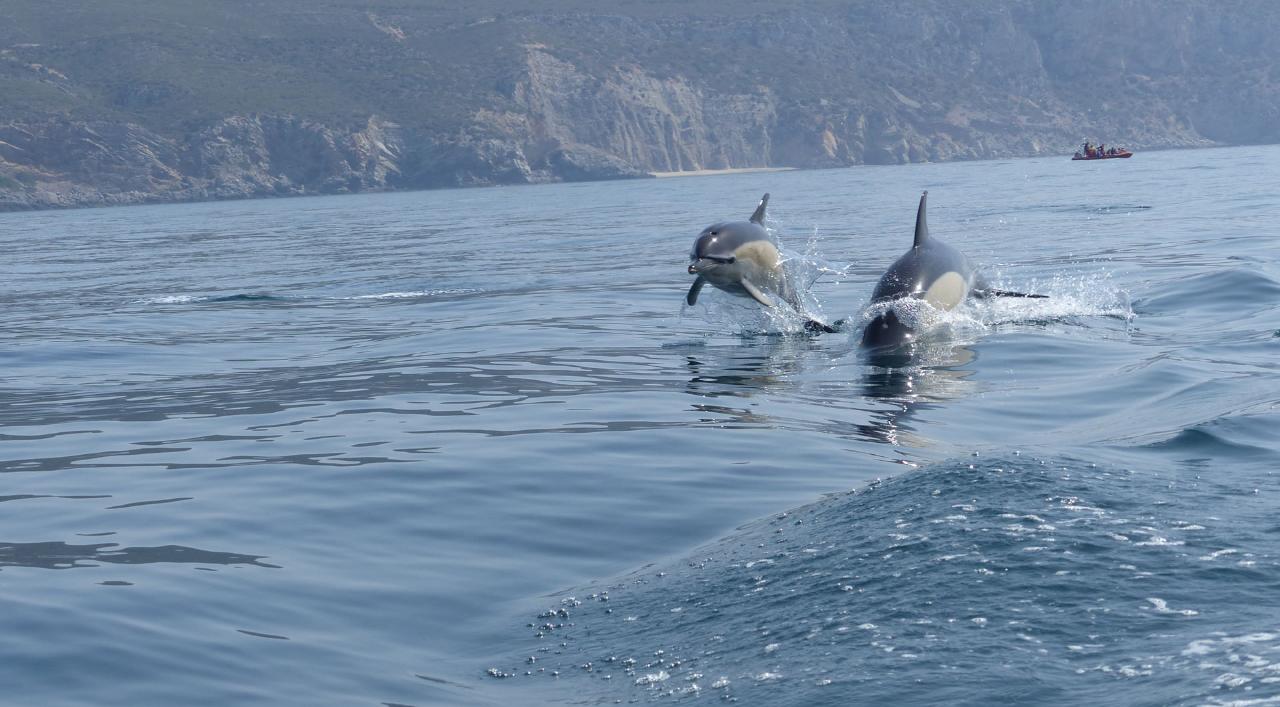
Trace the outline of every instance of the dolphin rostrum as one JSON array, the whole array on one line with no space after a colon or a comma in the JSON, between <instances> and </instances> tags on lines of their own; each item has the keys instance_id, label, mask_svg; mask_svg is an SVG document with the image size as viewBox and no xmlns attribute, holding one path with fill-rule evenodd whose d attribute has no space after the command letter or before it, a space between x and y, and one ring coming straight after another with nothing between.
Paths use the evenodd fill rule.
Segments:
<instances>
[{"instance_id":1,"label":"dolphin rostrum","mask_svg":"<svg viewBox=\"0 0 1280 707\"><path fill-rule=\"evenodd\" d=\"M926 219L927 191L920 198L912 248L893 263L880 279L872 293L872 305L907 298L921 299L934 307L945 311L953 309L968 297L1017 297L1042 298L1046 296L992 289L973 265L959 250L930 236ZM868 347L885 347L898 346L912 341L917 334L902 321L892 308L888 308L867 324L862 337L862 345Z\"/></svg>"},{"instance_id":2,"label":"dolphin rostrum","mask_svg":"<svg viewBox=\"0 0 1280 707\"><path fill-rule=\"evenodd\" d=\"M805 319L805 329L812 331L834 332L836 328L813 318L805 311L791 277L785 268L777 244L763 225L769 196L766 192L748 221L716 223L704 229L695 240L688 272L696 277L686 296L687 303L691 306L695 304L704 285L708 284L732 294L753 299L766 308L776 307L773 295L781 299Z\"/></svg>"}]
</instances>

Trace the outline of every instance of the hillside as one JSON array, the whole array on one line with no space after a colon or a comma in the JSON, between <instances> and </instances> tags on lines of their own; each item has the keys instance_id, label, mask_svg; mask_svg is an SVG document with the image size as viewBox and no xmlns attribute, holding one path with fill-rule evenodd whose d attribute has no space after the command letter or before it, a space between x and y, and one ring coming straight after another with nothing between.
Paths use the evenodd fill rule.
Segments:
<instances>
[{"instance_id":1,"label":"hillside","mask_svg":"<svg viewBox=\"0 0 1280 707\"><path fill-rule=\"evenodd\" d=\"M515 10L497 1L237 0L0 0L0 199L2 209L634 177L656 171L765 166L819 167L1069 153L1083 136L1143 148L1280 141L1280 45L1269 40L1280 30L1280 4L1259 0L901 1L897 2L648 0L534 0Z\"/></svg>"}]
</instances>

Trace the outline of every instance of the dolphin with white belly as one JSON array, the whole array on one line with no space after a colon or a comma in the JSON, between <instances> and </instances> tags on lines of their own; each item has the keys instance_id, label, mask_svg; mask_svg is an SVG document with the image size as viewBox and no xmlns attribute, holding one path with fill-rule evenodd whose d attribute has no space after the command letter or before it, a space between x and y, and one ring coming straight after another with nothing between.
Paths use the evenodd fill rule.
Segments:
<instances>
[{"instance_id":1,"label":"dolphin with white belly","mask_svg":"<svg viewBox=\"0 0 1280 707\"><path fill-rule=\"evenodd\" d=\"M716 223L704 229L696 239L690 257L688 272L696 277L686 296L689 306L696 304L701 289L707 284L735 295L751 298L767 308L776 308L775 295L806 319L805 328L811 331L835 332L836 328L815 319L805 311L789 274L785 268L776 242L763 225L769 196L766 192L748 221Z\"/></svg>"},{"instance_id":2,"label":"dolphin with white belly","mask_svg":"<svg viewBox=\"0 0 1280 707\"><path fill-rule=\"evenodd\" d=\"M912 248L891 265L880 279L872 295L872 305L908 298L919 299L940 310L950 311L969 297L988 297L995 296L1041 298L1045 296L992 289L973 265L959 250L930 236L926 221L927 191L920 198ZM878 348L899 346L913 341L917 333L904 323L890 306L865 326L861 342L864 347Z\"/></svg>"}]
</instances>

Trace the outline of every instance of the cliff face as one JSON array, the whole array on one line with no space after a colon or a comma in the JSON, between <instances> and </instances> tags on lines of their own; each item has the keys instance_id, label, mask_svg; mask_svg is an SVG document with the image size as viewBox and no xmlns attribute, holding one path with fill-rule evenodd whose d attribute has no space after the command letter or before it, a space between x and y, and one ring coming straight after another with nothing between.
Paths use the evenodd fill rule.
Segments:
<instances>
[{"instance_id":1,"label":"cliff face","mask_svg":"<svg viewBox=\"0 0 1280 707\"><path fill-rule=\"evenodd\" d=\"M12 123L0 127L0 208L25 208L219 199L315 193L340 193L387 188L398 174L398 155L403 146L396 125L373 119L361 130L339 130L296 118L232 116L182 139L166 138L133 123L89 122L55 118L39 123Z\"/></svg>"},{"instance_id":2,"label":"cliff face","mask_svg":"<svg viewBox=\"0 0 1280 707\"><path fill-rule=\"evenodd\" d=\"M722 94L682 76L658 78L638 66L614 67L603 75L591 75L539 48L529 48L525 64L526 72L510 96L516 110L502 123L510 136L557 149L567 146L590 146L645 171L677 171L771 163L771 130L777 124L776 105L766 86L754 94Z\"/></svg>"},{"instance_id":3,"label":"cliff face","mask_svg":"<svg viewBox=\"0 0 1280 707\"><path fill-rule=\"evenodd\" d=\"M24 5L0 38L0 209L8 209L635 177L657 172L738 167L826 167L1069 153L1083 136L1141 148L1280 141L1280 45L1270 39L1280 28L1280 7L1261 0L1005 0L978 4L953 0L851 3L813 0L787 6L747 0L728 9L699 0L663 10L575 0L544 0L515 15L478 0L466 10L432 2L375 16L354 0L330 0L299 15L287 0L267 8L233 1L196 13L156 0L145 23L112 25L111 0L67 0L82 16L78 24L36 4Z\"/></svg>"}]
</instances>

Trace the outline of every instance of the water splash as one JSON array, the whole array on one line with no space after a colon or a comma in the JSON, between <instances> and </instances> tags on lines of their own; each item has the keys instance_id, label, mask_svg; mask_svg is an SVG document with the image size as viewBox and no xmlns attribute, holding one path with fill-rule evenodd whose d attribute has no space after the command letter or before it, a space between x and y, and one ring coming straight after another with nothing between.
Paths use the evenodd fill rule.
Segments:
<instances>
[{"instance_id":1,"label":"water splash","mask_svg":"<svg viewBox=\"0 0 1280 707\"><path fill-rule=\"evenodd\" d=\"M998 297L970 298L953 310L941 310L920 299L907 298L867 305L858 320L860 327L891 310L908 327L917 332L917 340L926 342L943 341L970 343L1000 327L1012 325L1043 325L1057 323L1084 325L1089 319L1108 318L1131 322L1135 315L1127 293L1113 284L1108 273L1093 273L1016 283L995 279L992 283L993 288L1044 294L1044 298Z\"/></svg>"},{"instance_id":2,"label":"water splash","mask_svg":"<svg viewBox=\"0 0 1280 707\"><path fill-rule=\"evenodd\" d=\"M1108 318L1132 321L1135 316L1129 293L1114 282L1110 273L1105 271L1073 274L1059 274L1047 279L1034 279L1024 282L1006 281L1000 272L992 274L991 283L994 288L1041 294L1047 297L1031 299L1000 297L970 300L967 305L972 311L972 316L986 326L1016 323L1072 322L1085 318Z\"/></svg>"},{"instance_id":3,"label":"water splash","mask_svg":"<svg viewBox=\"0 0 1280 707\"><path fill-rule=\"evenodd\" d=\"M782 266L797 295L803 314L784 303L772 308L765 308L743 298L724 295L705 297L701 301L706 303L704 317L714 330L735 332L742 335L792 335L809 333L804 326L809 320L831 322L835 319L824 314L823 303L813 290L816 283L825 276L844 272L825 259L818 247L818 231L814 229L804 243L802 250L796 251L786 246L774 227L766 228L778 240ZM682 315L691 311L689 305L683 305Z\"/></svg>"},{"instance_id":4,"label":"water splash","mask_svg":"<svg viewBox=\"0 0 1280 707\"><path fill-rule=\"evenodd\" d=\"M920 300L906 299L865 305L860 311L844 315L825 315L823 301L815 292L814 285L825 278L845 285L851 276L852 265L840 265L829 260L821 250L819 232L814 227L796 250L789 248L779 239L783 262L804 309L811 317L824 321L846 321L845 330L859 330L874 318L891 310L924 341L950 340L960 343L971 342L1000 326L1025 324L1038 325L1053 323L1082 324L1089 318L1108 318L1131 322L1135 316L1129 293L1114 283L1110 272L1086 272L1054 275L1048 278L1014 279L998 270L987 274L992 288L1046 295L1042 298L995 297L969 299L953 310L939 310ZM747 335L804 333L805 319L786 306L765 310L754 304L731 296L708 299L706 318L718 331L732 331Z\"/></svg>"}]
</instances>

